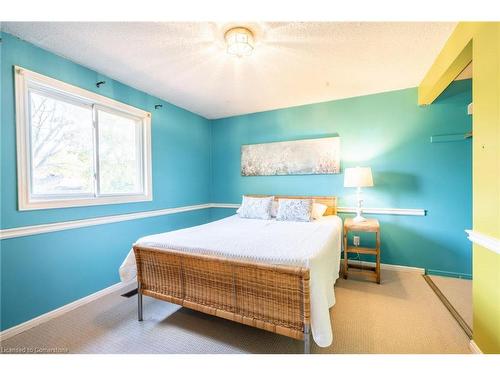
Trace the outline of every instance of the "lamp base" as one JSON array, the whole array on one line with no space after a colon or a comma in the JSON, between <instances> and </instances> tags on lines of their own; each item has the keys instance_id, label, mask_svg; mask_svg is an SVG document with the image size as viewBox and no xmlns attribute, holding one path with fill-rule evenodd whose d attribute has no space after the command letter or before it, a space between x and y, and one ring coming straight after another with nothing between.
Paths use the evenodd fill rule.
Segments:
<instances>
[{"instance_id":1,"label":"lamp base","mask_svg":"<svg viewBox=\"0 0 500 375\"><path fill-rule=\"evenodd\" d=\"M367 219L360 215L356 215L353 219L354 222L363 222L367 220Z\"/></svg>"}]
</instances>

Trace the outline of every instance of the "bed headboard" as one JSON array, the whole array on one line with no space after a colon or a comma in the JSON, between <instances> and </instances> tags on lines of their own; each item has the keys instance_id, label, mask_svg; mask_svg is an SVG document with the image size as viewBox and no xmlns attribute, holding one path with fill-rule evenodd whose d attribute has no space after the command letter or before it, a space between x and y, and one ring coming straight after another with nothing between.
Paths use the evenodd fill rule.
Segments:
<instances>
[{"instance_id":1,"label":"bed headboard","mask_svg":"<svg viewBox=\"0 0 500 375\"><path fill-rule=\"evenodd\" d=\"M313 199L314 202L326 205L327 209L324 215L337 215L337 197L333 196L294 196L278 195L274 195L274 200L283 199ZM265 197L270 195L257 195L245 194L246 196L255 197Z\"/></svg>"}]
</instances>

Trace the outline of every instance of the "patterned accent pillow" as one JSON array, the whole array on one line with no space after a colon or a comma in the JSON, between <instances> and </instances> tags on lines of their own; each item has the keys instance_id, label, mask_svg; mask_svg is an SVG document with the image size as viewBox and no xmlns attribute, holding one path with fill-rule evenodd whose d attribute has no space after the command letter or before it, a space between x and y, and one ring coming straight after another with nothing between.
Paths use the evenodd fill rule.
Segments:
<instances>
[{"instance_id":1,"label":"patterned accent pillow","mask_svg":"<svg viewBox=\"0 0 500 375\"><path fill-rule=\"evenodd\" d=\"M277 200L273 200L272 205L271 212L271 216L272 218L276 218L278 210L278 202Z\"/></svg>"},{"instance_id":2,"label":"patterned accent pillow","mask_svg":"<svg viewBox=\"0 0 500 375\"><path fill-rule=\"evenodd\" d=\"M279 199L278 213L276 219L282 221L311 221L312 210L313 206L313 199Z\"/></svg>"},{"instance_id":3,"label":"patterned accent pillow","mask_svg":"<svg viewBox=\"0 0 500 375\"><path fill-rule=\"evenodd\" d=\"M260 219L267 220L271 219L271 213L272 203L274 199L273 196L261 198L257 197L253 197L243 196L241 207L237 210L237 214L242 218Z\"/></svg>"}]
</instances>

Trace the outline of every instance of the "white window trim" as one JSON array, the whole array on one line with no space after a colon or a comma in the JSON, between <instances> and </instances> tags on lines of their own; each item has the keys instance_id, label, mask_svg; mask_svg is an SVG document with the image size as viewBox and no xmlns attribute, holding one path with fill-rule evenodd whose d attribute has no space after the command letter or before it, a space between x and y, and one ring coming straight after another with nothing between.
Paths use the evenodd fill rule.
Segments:
<instances>
[{"instance_id":1,"label":"white window trim","mask_svg":"<svg viewBox=\"0 0 500 375\"><path fill-rule=\"evenodd\" d=\"M16 125L17 167L18 197L18 210L30 210L71 207L113 204L148 201L152 201L152 174L151 151L151 117L150 113L106 97L20 67L14 65L15 77ZM35 200L31 198L30 169L30 158L29 154L30 146L28 128L29 123L28 88L30 84L34 84L48 87L52 90L59 91L112 111L118 111L142 119L143 125L142 144L143 142L142 170L144 177L143 193L138 194L110 195L101 195L89 198L48 198Z\"/></svg>"}]
</instances>

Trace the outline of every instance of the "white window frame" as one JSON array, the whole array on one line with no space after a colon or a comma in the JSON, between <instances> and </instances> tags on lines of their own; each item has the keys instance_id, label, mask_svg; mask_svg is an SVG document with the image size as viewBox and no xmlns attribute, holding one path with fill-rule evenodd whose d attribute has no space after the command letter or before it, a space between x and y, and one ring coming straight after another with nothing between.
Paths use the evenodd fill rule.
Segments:
<instances>
[{"instance_id":1,"label":"white window frame","mask_svg":"<svg viewBox=\"0 0 500 375\"><path fill-rule=\"evenodd\" d=\"M145 111L92 92L14 65L15 77L16 120L17 171L18 189L18 210L30 210L71 207L113 204L148 201L152 201L151 127L151 114ZM86 196L45 196L41 195L33 196L31 182L31 153L29 93L30 89L41 89L56 95L62 95L67 99L75 100L81 105L91 105L93 110L94 146L94 194ZM96 154L98 138L98 124L96 117L98 110L102 110L112 113L118 113L137 120L142 126L139 137L135 137L140 144L136 145L142 149L140 164L141 182L142 192L131 194L99 194L99 160Z\"/></svg>"}]
</instances>

